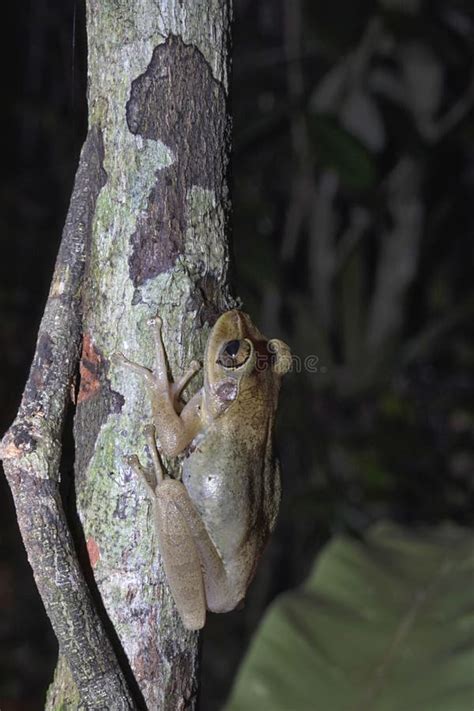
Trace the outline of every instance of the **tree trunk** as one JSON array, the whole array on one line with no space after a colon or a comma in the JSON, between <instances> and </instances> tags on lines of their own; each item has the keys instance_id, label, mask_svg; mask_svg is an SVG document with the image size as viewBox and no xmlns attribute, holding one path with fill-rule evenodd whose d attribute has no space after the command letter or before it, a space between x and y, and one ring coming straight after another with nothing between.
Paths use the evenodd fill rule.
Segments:
<instances>
[{"instance_id":1,"label":"tree trunk","mask_svg":"<svg viewBox=\"0 0 474 711\"><path fill-rule=\"evenodd\" d=\"M78 547L84 543L89 557L84 571L99 611L97 617L66 534L51 551L52 538L43 515L38 517L37 530L46 525L43 546L51 554L44 569L34 548L35 532L29 538L26 517L22 530L35 577L60 644L60 658L46 708L108 708L191 709L195 706L198 634L184 630L167 587L156 546L151 511L143 487L124 462L124 455L134 453L146 459L143 428L151 419L151 407L141 381L110 362L111 355L118 351L147 366L154 367L153 340L147 320L159 313L164 323L163 334L172 373L177 377L195 357L201 358L208 331L218 313L234 305L228 293L228 195L229 125L227 112L230 3L225 0L142 0L138 3L113 0L87 0L89 131L80 165L85 177L76 183L68 220L74 238L86 240L85 273L82 285L82 350L79 388L74 422L76 504L81 526ZM42 328L51 339L38 344L31 382L52 362L55 377L41 385L49 390L56 423L39 444L43 457L31 461L30 422L24 423L37 392L25 392L23 408L3 443L3 456L12 473L9 477L20 518L23 499L31 505L34 487L21 497L15 491L28 477L52 482L54 496L44 485L39 491L54 514L54 529L63 516L57 488L58 451L52 456L44 442L56 442L64 418L65 392L73 367L76 348L74 324L80 280L68 281L68 259L59 260ZM74 595L54 578L56 553L66 580L76 571ZM59 291L66 289L69 309L54 310ZM72 342L70 354L62 353L58 332ZM74 200L84 203L85 215L74 214ZM127 692L114 653L129 685L134 702ZM108 673L111 679L110 691L103 683ZM83 254L76 271L82 274ZM175 462L167 462L168 468L177 471ZM101 649L107 638L113 643Z\"/></svg>"}]
</instances>

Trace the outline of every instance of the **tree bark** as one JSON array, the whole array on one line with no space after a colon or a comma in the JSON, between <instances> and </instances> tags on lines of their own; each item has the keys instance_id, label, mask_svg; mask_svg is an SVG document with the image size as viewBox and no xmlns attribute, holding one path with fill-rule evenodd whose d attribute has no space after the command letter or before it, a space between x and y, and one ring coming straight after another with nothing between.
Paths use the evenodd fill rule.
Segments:
<instances>
[{"instance_id":1,"label":"tree bark","mask_svg":"<svg viewBox=\"0 0 474 711\"><path fill-rule=\"evenodd\" d=\"M151 513L143 487L124 462L124 454L136 453L145 458L143 426L151 421L150 403L140 380L110 363L111 354L120 350L130 358L153 368L153 337L146 322L158 312L164 321L164 338L172 372L177 377L193 358L201 358L208 331L218 314L234 305L228 290L228 194L229 126L227 109L230 8L229 0L140 0L139 4L118 0L87 0L89 131L76 180L76 195L85 198L84 216L75 219L73 196L58 264L39 337L35 359L19 416L4 440L2 449L30 562L60 645L60 658L46 708L108 708L191 709L195 707L198 635L184 630L169 592L155 544ZM80 384L74 421L76 502L82 537L88 552L88 569L81 571L65 521L58 489L61 432L66 405L66 394L74 369L81 332ZM74 239L77 243L78 261L71 262ZM79 293L82 297L82 326L79 322ZM176 461L166 463L178 474ZM81 191L81 169L87 189Z\"/></svg>"}]
</instances>

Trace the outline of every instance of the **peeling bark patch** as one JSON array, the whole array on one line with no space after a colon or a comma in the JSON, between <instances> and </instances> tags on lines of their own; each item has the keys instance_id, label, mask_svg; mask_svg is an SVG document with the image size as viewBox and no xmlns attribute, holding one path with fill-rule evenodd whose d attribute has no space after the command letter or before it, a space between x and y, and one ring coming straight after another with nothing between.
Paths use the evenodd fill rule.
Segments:
<instances>
[{"instance_id":1,"label":"peeling bark patch","mask_svg":"<svg viewBox=\"0 0 474 711\"><path fill-rule=\"evenodd\" d=\"M100 388L100 379L99 379L101 364L101 357L97 350L95 350L92 340L88 334L84 334L83 347L80 365L80 387L78 397L78 404L87 400L96 394Z\"/></svg>"},{"instance_id":2,"label":"peeling bark patch","mask_svg":"<svg viewBox=\"0 0 474 711\"><path fill-rule=\"evenodd\" d=\"M172 165L158 171L156 183L150 192L145 214L139 218L136 231L132 236L132 253L129 260L130 276L136 288L148 279L170 269L183 249L186 226L186 197L191 187L196 186L215 191L217 200L221 199L226 177L225 151L228 134L226 119L224 87L213 77L211 68L197 47L185 44L179 36L170 35L165 42L155 48L151 61L145 72L132 82L130 97L126 107L127 124L131 133L153 140L160 140L173 151L175 160Z\"/></svg>"},{"instance_id":3,"label":"peeling bark patch","mask_svg":"<svg viewBox=\"0 0 474 711\"><path fill-rule=\"evenodd\" d=\"M149 279L162 272L169 270L174 264L182 249L186 225L184 216L186 187L181 182L176 164L159 171L158 179L148 198L148 203L146 213L138 219L137 228L131 239L132 245L132 253L129 259L130 275L135 287L139 286Z\"/></svg>"},{"instance_id":4,"label":"peeling bark patch","mask_svg":"<svg viewBox=\"0 0 474 711\"><path fill-rule=\"evenodd\" d=\"M89 537L86 544L88 555L91 565L94 570L100 558L100 550L98 545L96 541L91 537Z\"/></svg>"},{"instance_id":5,"label":"peeling bark patch","mask_svg":"<svg viewBox=\"0 0 474 711\"><path fill-rule=\"evenodd\" d=\"M223 86L214 79L211 68L200 51L194 45L186 45L179 36L170 35L165 42L155 48L150 64L144 73L132 82L131 93L126 109L128 127L132 133L153 140L160 140L172 150L180 163L187 161L188 183L210 189L216 189L216 175L219 171L222 145L216 143L224 135L225 96Z\"/></svg>"},{"instance_id":6,"label":"peeling bark patch","mask_svg":"<svg viewBox=\"0 0 474 711\"><path fill-rule=\"evenodd\" d=\"M121 411L125 400L122 395L111 388L108 376L108 362L97 348L89 334L85 334L80 365L80 385L74 427L75 436L80 433L82 446L76 450L76 471L78 476L82 476L93 454L96 440L101 427L111 413L117 413Z\"/></svg>"}]
</instances>

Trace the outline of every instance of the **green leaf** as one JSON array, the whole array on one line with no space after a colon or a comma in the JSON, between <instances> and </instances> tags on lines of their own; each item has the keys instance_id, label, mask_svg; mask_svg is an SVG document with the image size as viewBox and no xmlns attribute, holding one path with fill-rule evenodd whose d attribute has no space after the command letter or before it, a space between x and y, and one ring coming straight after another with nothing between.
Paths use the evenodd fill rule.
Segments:
<instances>
[{"instance_id":1,"label":"green leaf","mask_svg":"<svg viewBox=\"0 0 474 711\"><path fill-rule=\"evenodd\" d=\"M311 114L308 119L309 132L312 140L317 159L323 166L334 169L342 180L348 187L360 190L368 189L374 184L376 177L376 171L374 158L363 143L341 126L334 116L326 114Z\"/></svg>"},{"instance_id":2,"label":"green leaf","mask_svg":"<svg viewBox=\"0 0 474 711\"><path fill-rule=\"evenodd\" d=\"M257 633L242 665L225 711L427 711L473 711L474 704L474 533L449 525L413 534L391 524L374 525L364 543L344 538L335 539L323 550L309 579L302 588L282 596L271 607Z\"/></svg>"}]
</instances>

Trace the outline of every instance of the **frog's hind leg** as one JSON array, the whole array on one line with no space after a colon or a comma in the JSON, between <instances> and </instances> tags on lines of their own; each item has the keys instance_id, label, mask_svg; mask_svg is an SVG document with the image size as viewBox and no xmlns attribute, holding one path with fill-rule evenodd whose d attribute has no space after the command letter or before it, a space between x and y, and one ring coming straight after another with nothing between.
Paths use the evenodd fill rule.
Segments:
<instances>
[{"instance_id":1,"label":"frog's hind leg","mask_svg":"<svg viewBox=\"0 0 474 711\"><path fill-rule=\"evenodd\" d=\"M204 626L206 617L206 599L201 561L198 548L190 532L187 520L183 514L180 502L184 494L188 496L183 484L177 480L166 479L156 487L155 512L155 522L159 549L167 579L174 600L184 625L187 629L194 630L200 629Z\"/></svg>"},{"instance_id":2,"label":"frog's hind leg","mask_svg":"<svg viewBox=\"0 0 474 711\"><path fill-rule=\"evenodd\" d=\"M184 625L188 629L194 630L202 628L205 624L206 608L216 612L226 612L236 607L223 562L205 527L201 517L182 482L167 477L163 469L156 446L154 427L149 425L145 430L148 447L153 464L153 473L143 467L136 456L128 457L127 462L145 483L149 495L153 503L158 544L169 586Z\"/></svg>"},{"instance_id":3,"label":"frog's hind leg","mask_svg":"<svg viewBox=\"0 0 474 711\"><path fill-rule=\"evenodd\" d=\"M205 594L206 608L214 612L226 612L234 609L237 604L233 602L234 596L230 588L228 578L223 561L212 540L206 528L200 515L191 499L187 490L182 483L174 480L168 480L163 483L168 486L166 494L169 501L173 500L173 508L175 512L175 516L185 523L187 534L198 552Z\"/></svg>"},{"instance_id":4,"label":"frog's hind leg","mask_svg":"<svg viewBox=\"0 0 474 711\"><path fill-rule=\"evenodd\" d=\"M126 457L126 461L144 482L153 505L158 542L158 546L169 586L184 625L188 629L195 630L204 627L206 615L206 599L200 553L191 533L181 504L183 497L189 497L183 483L168 477L163 469L157 449L154 425L145 428L145 436L153 467L152 471L142 466L137 456Z\"/></svg>"}]
</instances>

